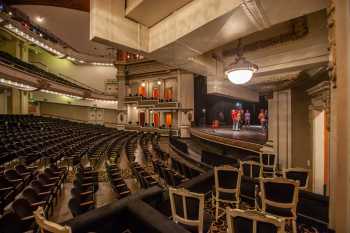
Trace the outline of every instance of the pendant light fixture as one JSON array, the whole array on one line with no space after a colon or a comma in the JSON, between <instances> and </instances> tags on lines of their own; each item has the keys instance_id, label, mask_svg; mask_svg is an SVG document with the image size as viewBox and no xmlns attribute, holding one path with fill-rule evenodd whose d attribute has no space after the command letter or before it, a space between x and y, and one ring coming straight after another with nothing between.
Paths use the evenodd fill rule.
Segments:
<instances>
[{"instance_id":1,"label":"pendant light fixture","mask_svg":"<svg viewBox=\"0 0 350 233\"><path fill-rule=\"evenodd\" d=\"M238 45L236 51L237 51L236 56L237 56L236 60L225 69L225 73L232 84L241 85L246 83L250 81L253 76L254 73L258 70L258 66L248 61L242 56L243 52L243 50L241 47L241 40L239 40Z\"/></svg>"}]
</instances>

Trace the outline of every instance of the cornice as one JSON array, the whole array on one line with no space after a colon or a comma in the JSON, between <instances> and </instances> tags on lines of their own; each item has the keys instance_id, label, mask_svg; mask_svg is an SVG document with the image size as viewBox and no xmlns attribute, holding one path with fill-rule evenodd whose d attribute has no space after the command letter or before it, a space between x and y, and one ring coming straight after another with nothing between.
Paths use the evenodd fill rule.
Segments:
<instances>
[{"instance_id":1,"label":"cornice","mask_svg":"<svg viewBox=\"0 0 350 233\"><path fill-rule=\"evenodd\" d=\"M259 0L241 0L241 6L247 16L252 23L260 30L262 30L271 26L271 24L269 21L262 8Z\"/></svg>"}]
</instances>

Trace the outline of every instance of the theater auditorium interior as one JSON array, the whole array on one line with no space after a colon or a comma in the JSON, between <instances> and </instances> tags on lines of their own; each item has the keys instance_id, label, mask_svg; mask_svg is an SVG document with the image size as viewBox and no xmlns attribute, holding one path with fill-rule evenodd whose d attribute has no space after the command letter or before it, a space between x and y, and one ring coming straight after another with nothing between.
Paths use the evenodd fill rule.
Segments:
<instances>
[{"instance_id":1,"label":"theater auditorium interior","mask_svg":"<svg viewBox=\"0 0 350 233\"><path fill-rule=\"evenodd\" d=\"M0 233L206 233L350 233L350 0L89 0L0 0Z\"/></svg>"}]
</instances>

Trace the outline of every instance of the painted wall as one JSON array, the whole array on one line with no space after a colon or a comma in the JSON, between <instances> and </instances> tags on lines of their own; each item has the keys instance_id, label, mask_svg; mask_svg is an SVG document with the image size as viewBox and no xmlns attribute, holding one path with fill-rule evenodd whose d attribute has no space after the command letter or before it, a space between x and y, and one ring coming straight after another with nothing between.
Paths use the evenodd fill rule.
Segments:
<instances>
[{"instance_id":1,"label":"painted wall","mask_svg":"<svg viewBox=\"0 0 350 233\"><path fill-rule=\"evenodd\" d=\"M310 168L312 168L312 143L311 120L309 114L310 97L309 97L304 89L300 88L294 88L291 93L292 109L292 163L292 167ZM308 165L309 162L310 167Z\"/></svg>"},{"instance_id":2,"label":"painted wall","mask_svg":"<svg viewBox=\"0 0 350 233\"><path fill-rule=\"evenodd\" d=\"M90 65L76 65L66 59L60 59L47 53L47 52L40 50L35 51L31 50L29 52L28 61L33 64L38 65L42 68L46 67L48 71L59 75L61 74L82 83L101 91L105 91L105 86L104 84L106 80L116 78L116 71L115 67L92 66Z\"/></svg>"},{"instance_id":3,"label":"painted wall","mask_svg":"<svg viewBox=\"0 0 350 233\"><path fill-rule=\"evenodd\" d=\"M65 104L61 104L45 102L41 102L40 105L40 109L41 115L45 115L54 116L65 119L80 121L87 122L89 121L88 114L88 107L69 105Z\"/></svg>"}]
</instances>

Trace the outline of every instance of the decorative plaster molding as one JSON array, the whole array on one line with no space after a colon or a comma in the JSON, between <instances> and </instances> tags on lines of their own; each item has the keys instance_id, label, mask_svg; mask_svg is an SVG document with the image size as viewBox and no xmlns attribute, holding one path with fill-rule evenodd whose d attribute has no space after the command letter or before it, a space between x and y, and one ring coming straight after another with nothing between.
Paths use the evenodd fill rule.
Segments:
<instances>
[{"instance_id":1,"label":"decorative plaster molding","mask_svg":"<svg viewBox=\"0 0 350 233\"><path fill-rule=\"evenodd\" d=\"M290 27L288 31L282 34L265 39L259 40L245 45L244 44L242 49L244 54L245 53L250 52L284 43L297 40L302 38L306 36L309 32L309 30L306 16L302 16L297 18L290 21ZM238 52L237 48L229 48L231 49L224 50L222 53L223 57L232 56L232 54L237 54Z\"/></svg>"},{"instance_id":2,"label":"decorative plaster molding","mask_svg":"<svg viewBox=\"0 0 350 233\"><path fill-rule=\"evenodd\" d=\"M260 0L241 0L241 6L243 9L245 13L252 23L260 30L262 30L271 26L271 24L268 19L263 10L259 1Z\"/></svg>"},{"instance_id":3,"label":"decorative plaster molding","mask_svg":"<svg viewBox=\"0 0 350 233\"><path fill-rule=\"evenodd\" d=\"M334 0L330 0L327 9L327 22L328 32L329 52L329 63L328 68L330 80L332 81L332 87L336 89L336 43L335 32L336 28L335 23L335 2Z\"/></svg>"},{"instance_id":4,"label":"decorative plaster molding","mask_svg":"<svg viewBox=\"0 0 350 233\"><path fill-rule=\"evenodd\" d=\"M259 85L274 83L277 82L289 81L292 81L297 79L300 73L300 71L293 71L295 72L281 73L269 75L265 75L254 77L253 78L251 81L244 85L248 86Z\"/></svg>"},{"instance_id":5,"label":"decorative plaster molding","mask_svg":"<svg viewBox=\"0 0 350 233\"><path fill-rule=\"evenodd\" d=\"M307 94L311 97L311 102L309 106L310 115L310 119L314 118L313 117L312 111L316 110L317 111L325 111L326 115L326 125L327 129L330 129L330 82L328 81L323 81L318 84L307 90Z\"/></svg>"}]
</instances>

